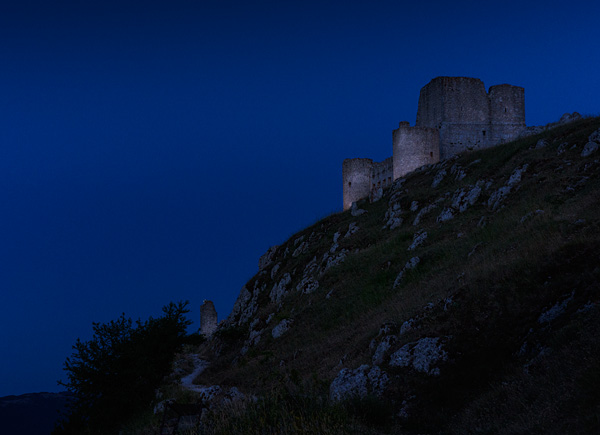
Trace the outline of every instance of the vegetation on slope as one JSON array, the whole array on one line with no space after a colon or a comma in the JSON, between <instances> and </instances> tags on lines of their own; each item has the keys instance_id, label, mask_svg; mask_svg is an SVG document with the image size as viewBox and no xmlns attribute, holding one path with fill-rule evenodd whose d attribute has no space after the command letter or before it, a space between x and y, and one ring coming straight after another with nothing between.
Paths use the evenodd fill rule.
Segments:
<instances>
[{"instance_id":1,"label":"vegetation on slope","mask_svg":"<svg viewBox=\"0 0 600 435\"><path fill-rule=\"evenodd\" d=\"M440 376L431 376L410 368L391 367L385 360L380 366L391 376L391 384L381 399L381 409L389 410L388 422L377 429L410 433L437 432L471 433L588 432L598 427L600 400L591 392L597 390L599 378L597 325L600 275L599 163L597 154L583 159L580 155L589 135L600 127L599 118L588 118L536 135L490 149L465 154L408 175L404 183L396 182L378 202L358 204L366 213L354 217L349 211L329 216L297 234L277 249L271 264L244 286L255 298L257 309L245 322L236 314L201 351L213 363L196 382L234 386L256 395L296 385L308 388L315 397L327 397L329 384L342 367L354 368L371 363L382 325L389 324L399 338L391 352L426 337L442 337L449 359L439 364ZM483 189L476 202L460 212L451 206L460 190L468 191L478 185ZM393 203L400 204L402 224L393 230L385 228L386 213ZM521 180L494 206L494 194L507 183L519 169ZM269 292L287 274L291 275L281 302L273 302ZM308 267L313 267L318 289L303 295L301 288ZM421 260L395 287L395 279L413 256ZM275 339L271 331L284 319L290 320L291 329ZM423 243L411 251L407 250L419 232L428 232ZM346 258L324 271L328 259L343 251ZM436 187L432 187L433 178L445 169L446 175ZM445 209L453 210L453 217L445 221L439 217ZM413 224L420 211L433 203L432 209ZM401 324L411 324L411 329L398 335ZM354 223L360 229L344 238Z\"/></svg>"}]
</instances>

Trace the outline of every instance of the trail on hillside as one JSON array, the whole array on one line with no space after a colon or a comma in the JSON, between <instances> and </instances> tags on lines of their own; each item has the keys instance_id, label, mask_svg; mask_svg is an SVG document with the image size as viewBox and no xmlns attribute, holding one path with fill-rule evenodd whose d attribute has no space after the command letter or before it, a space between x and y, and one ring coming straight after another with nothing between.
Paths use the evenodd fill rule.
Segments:
<instances>
[{"instance_id":1,"label":"trail on hillside","mask_svg":"<svg viewBox=\"0 0 600 435\"><path fill-rule=\"evenodd\" d=\"M194 379L198 376L208 367L210 363L206 360L202 360L198 355L194 354L195 355L191 355L194 365L194 370L188 376L182 377L180 381L182 386L187 389L191 391L198 392L205 387L193 384Z\"/></svg>"}]
</instances>

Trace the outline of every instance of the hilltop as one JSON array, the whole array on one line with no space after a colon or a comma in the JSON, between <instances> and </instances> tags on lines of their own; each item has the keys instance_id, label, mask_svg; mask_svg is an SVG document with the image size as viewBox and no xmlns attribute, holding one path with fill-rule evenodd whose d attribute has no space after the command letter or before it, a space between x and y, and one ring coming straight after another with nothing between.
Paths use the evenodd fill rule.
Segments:
<instances>
[{"instance_id":1,"label":"hilltop","mask_svg":"<svg viewBox=\"0 0 600 435\"><path fill-rule=\"evenodd\" d=\"M260 260L258 273L245 284L231 314L205 343L179 356L177 373L191 373L195 357L211 364L194 380L199 396L214 403L203 430L209 433L225 433L237 424L252 434L271 426L283 433L310 431L321 433L589 433L599 430L600 344L600 154L589 141L600 141L600 118L584 118L507 144L458 155L407 174L387 188L377 202L359 201L352 209L326 217L269 250ZM190 402L198 401L198 395L177 388L177 382L163 386L163 395Z\"/></svg>"}]
</instances>

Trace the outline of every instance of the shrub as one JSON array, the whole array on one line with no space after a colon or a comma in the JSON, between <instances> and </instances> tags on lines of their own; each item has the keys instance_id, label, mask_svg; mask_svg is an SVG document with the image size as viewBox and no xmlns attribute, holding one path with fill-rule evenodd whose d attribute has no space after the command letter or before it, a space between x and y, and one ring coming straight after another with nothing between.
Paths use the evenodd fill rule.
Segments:
<instances>
[{"instance_id":1,"label":"shrub","mask_svg":"<svg viewBox=\"0 0 600 435\"><path fill-rule=\"evenodd\" d=\"M65 360L64 368L67 373L68 383L58 382L74 394L74 399L69 406L69 415L59 423L53 433L58 434L106 434L117 430L119 426L136 413L149 406L154 397L154 392L162 380L170 371L173 357L184 342L186 329L191 322L185 319L184 315L189 311L186 307L189 302L180 302L176 304L172 302L163 308L163 316L142 321L133 322L123 314L118 319L105 324L93 323L94 336L90 341L84 342L78 339L73 347L75 352Z\"/></svg>"}]
</instances>

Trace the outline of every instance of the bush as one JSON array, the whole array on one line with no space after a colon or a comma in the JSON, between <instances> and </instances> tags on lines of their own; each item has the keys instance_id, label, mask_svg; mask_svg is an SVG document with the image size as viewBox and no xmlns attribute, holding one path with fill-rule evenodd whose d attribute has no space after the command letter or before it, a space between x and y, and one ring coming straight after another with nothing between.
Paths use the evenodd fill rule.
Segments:
<instances>
[{"instance_id":1,"label":"bush","mask_svg":"<svg viewBox=\"0 0 600 435\"><path fill-rule=\"evenodd\" d=\"M67 373L68 383L58 382L74 394L74 399L69 406L69 415L57 425L54 434L104 434L114 432L129 418L148 407L154 398L154 393L163 378L170 372L172 359L185 341L186 328L191 322L185 319L184 315L189 311L186 307L189 302L180 302L176 304L172 302L163 308L163 317L134 322L123 313L119 319L105 324L93 323L94 336L90 341L83 342L78 338L73 348L75 352L65 360L64 368Z\"/></svg>"}]
</instances>

